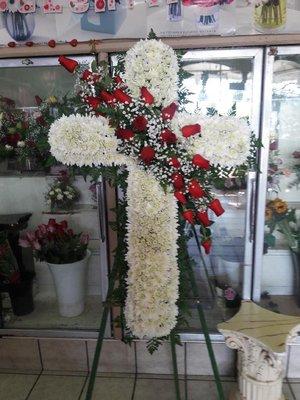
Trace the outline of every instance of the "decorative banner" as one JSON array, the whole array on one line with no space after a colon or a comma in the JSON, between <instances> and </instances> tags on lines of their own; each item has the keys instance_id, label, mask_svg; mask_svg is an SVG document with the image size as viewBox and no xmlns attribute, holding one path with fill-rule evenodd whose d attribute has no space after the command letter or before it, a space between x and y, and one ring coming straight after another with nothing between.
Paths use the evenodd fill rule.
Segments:
<instances>
[{"instance_id":1,"label":"decorative banner","mask_svg":"<svg viewBox=\"0 0 300 400\"><path fill-rule=\"evenodd\" d=\"M254 28L254 8L245 0L219 0L222 5L210 0L140 0L94 0L0 0L0 43L3 47L12 42L23 44L29 41L35 43L48 43L50 39L59 42L68 42L75 38L79 42L94 39L127 38L139 38L146 37L152 28L159 37L170 36L224 35L242 35L259 33ZM281 33L295 33L300 32L300 2L288 2L285 26L281 26ZM259 8L256 8L255 19L255 26L261 31L259 23ZM269 25L274 27L274 21L270 21ZM264 28L265 33L273 31ZM280 5L285 4L285 0L281 0ZM258 7L269 7L265 4Z\"/></svg>"}]
</instances>

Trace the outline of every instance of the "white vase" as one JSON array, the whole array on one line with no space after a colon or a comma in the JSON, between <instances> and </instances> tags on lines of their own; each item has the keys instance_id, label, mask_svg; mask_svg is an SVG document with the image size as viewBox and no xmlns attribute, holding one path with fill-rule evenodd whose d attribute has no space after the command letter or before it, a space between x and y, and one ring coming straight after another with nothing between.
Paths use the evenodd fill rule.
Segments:
<instances>
[{"instance_id":1,"label":"white vase","mask_svg":"<svg viewBox=\"0 0 300 400\"><path fill-rule=\"evenodd\" d=\"M88 249L87 252L86 257L82 260L73 263L63 264L56 264L48 263L49 268L54 282L58 303L60 315L64 317L74 317L79 315L84 311L85 301L85 297L87 282L87 276L88 272L87 268L89 259L91 253Z\"/></svg>"}]
</instances>

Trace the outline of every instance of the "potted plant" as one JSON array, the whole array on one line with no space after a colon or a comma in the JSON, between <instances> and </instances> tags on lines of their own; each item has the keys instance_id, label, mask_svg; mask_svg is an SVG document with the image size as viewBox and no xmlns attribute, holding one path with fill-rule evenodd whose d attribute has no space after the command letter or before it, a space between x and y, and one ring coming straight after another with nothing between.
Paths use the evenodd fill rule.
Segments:
<instances>
[{"instance_id":1,"label":"potted plant","mask_svg":"<svg viewBox=\"0 0 300 400\"><path fill-rule=\"evenodd\" d=\"M277 231L284 235L292 256L294 266L295 276L294 282L295 282L296 293L298 305L300 306L300 231L295 209L289 209L287 203L279 198L267 202L265 214L265 223L269 230L265 235L265 242L267 246L274 247L276 243L275 231Z\"/></svg>"},{"instance_id":2,"label":"potted plant","mask_svg":"<svg viewBox=\"0 0 300 400\"><path fill-rule=\"evenodd\" d=\"M50 207L51 211L54 212L59 209L63 210L67 210L71 209L74 205L80 198L80 194L77 188L72 185L73 179L74 178L69 175L68 171L61 170L57 179L55 179L53 183L50 187L45 197L47 203Z\"/></svg>"},{"instance_id":3,"label":"potted plant","mask_svg":"<svg viewBox=\"0 0 300 400\"><path fill-rule=\"evenodd\" d=\"M63 221L59 223L54 219L49 219L48 223L39 225L35 231L27 232L25 236L19 242L22 247L31 247L36 259L47 263L53 278L56 291L60 314L65 317L73 317L81 314L84 310L88 260L90 256L90 252L87 248L89 240L88 234L75 233L68 226L67 221Z\"/></svg>"},{"instance_id":4,"label":"potted plant","mask_svg":"<svg viewBox=\"0 0 300 400\"><path fill-rule=\"evenodd\" d=\"M32 289L32 282L33 274L27 273L20 273L16 259L12 251L8 240L4 232L0 232L0 291L8 292L10 297L13 313L18 316L26 315L32 312L34 308Z\"/></svg>"}]
</instances>

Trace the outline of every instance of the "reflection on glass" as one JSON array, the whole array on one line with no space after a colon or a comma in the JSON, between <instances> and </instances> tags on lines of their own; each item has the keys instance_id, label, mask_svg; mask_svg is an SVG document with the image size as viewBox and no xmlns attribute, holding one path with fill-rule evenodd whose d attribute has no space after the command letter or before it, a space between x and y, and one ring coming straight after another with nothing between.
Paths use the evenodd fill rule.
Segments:
<instances>
[{"instance_id":1,"label":"reflection on glass","mask_svg":"<svg viewBox=\"0 0 300 400\"><path fill-rule=\"evenodd\" d=\"M66 167L60 165L53 168L49 174L44 171L27 171L0 169L0 231L17 224L20 218L28 217L28 224L21 224L20 229L16 226L12 242L18 248L19 260L26 270L35 272L35 278L33 284L34 310L30 310L26 315L17 315L12 308L10 296L6 289L2 294L0 286L0 328L3 321L4 328L13 329L49 329L82 330L97 331L102 308L101 287L101 273L100 266L105 269L105 256L101 255L103 261L101 266L99 248L101 248L98 225L98 212L96 202L95 186L91 187L90 179L77 176L72 184L77 190L80 197L77 203L72 205L72 209L51 210L44 197L51 189L59 171L66 171ZM87 272L87 288L85 310L81 315L70 318L63 317L59 313L53 282L49 269L45 262L38 262L33 260L31 251L27 249L22 250L17 246L19 230L34 230L39 224L47 224L50 218L60 221L66 220L74 232L87 232L90 237L89 247L92 253ZM38 66L29 65L25 67L0 68L0 75L1 95L14 100L19 108L36 108L35 95L47 100L52 95L60 99L74 90L75 77L58 65Z\"/></svg>"},{"instance_id":2,"label":"reflection on glass","mask_svg":"<svg viewBox=\"0 0 300 400\"><path fill-rule=\"evenodd\" d=\"M36 106L35 99L35 95L39 95L43 99L53 95L59 96L64 95L73 90L75 77L60 66L51 66L29 67L25 67L13 68L9 67L0 69L0 77L1 95L9 98L15 101L17 107L29 107Z\"/></svg>"},{"instance_id":3,"label":"reflection on glass","mask_svg":"<svg viewBox=\"0 0 300 400\"><path fill-rule=\"evenodd\" d=\"M283 313L292 314L300 314L299 235L299 218L300 198L299 194L300 182L300 118L299 114L300 100L300 55L290 55L288 56L277 56L274 63L271 124L270 137L267 194L265 225L265 252L263 260L262 291L262 304Z\"/></svg>"},{"instance_id":4,"label":"reflection on glass","mask_svg":"<svg viewBox=\"0 0 300 400\"><path fill-rule=\"evenodd\" d=\"M238 309L242 295L243 279L243 268L245 241L246 186L246 179L241 179L233 176L215 188L216 195L222 203L226 212L219 218L211 217L215 222L211 227L213 234L213 249L210 256L204 256L204 264L200 255L196 240L192 235L189 244L189 252L195 263L195 272L201 295L201 302L206 311L206 317L211 331L216 331L216 325L223 320L232 316ZM185 85L192 94L189 98L190 102L186 107L189 112L200 112L206 114L208 108L214 108L221 114L225 115L231 112L233 106L236 105L236 116L251 118L253 106L253 58L215 59L201 61L201 51L198 52L188 52L184 57L184 68L193 75L185 80ZM199 330L199 323L196 316L196 299L191 299L191 320L189 321L191 328Z\"/></svg>"}]
</instances>

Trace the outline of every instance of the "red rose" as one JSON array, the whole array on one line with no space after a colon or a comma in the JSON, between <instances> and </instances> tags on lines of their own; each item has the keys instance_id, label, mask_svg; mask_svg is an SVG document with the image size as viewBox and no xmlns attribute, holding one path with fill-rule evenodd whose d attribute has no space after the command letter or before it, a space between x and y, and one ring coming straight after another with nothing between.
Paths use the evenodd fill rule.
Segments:
<instances>
[{"instance_id":1,"label":"red rose","mask_svg":"<svg viewBox=\"0 0 300 400\"><path fill-rule=\"evenodd\" d=\"M190 223L190 224L194 224L194 212L191 210L187 210L182 213L184 219Z\"/></svg>"},{"instance_id":2,"label":"red rose","mask_svg":"<svg viewBox=\"0 0 300 400\"><path fill-rule=\"evenodd\" d=\"M171 120L173 118L178 107L176 104L176 103L173 102L168 106L162 109L161 115L163 120Z\"/></svg>"},{"instance_id":3,"label":"red rose","mask_svg":"<svg viewBox=\"0 0 300 400\"><path fill-rule=\"evenodd\" d=\"M182 133L185 138L187 138L201 132L201 126L198 124L194 124L192 125L188 125L181 128Z\"/></svg>"},{"instance_id":4,"label":"red rose","mask_svg":"<svg viewBox=\"0 0 300 400\"><path fill-rule=\"evenodd\" d=\"M169 161L169 165L173 166L175 168L179 168L181 167L181 163L180 162L177 158L178 157L172 157Z\"/></svg>"},{"instance_id":5,"label":"red rose","mask_svg":"<svg viewBox=\"0 0 300 400\"><path fill-rule=\"evenodd\" d=\"M175 143L177 141L177 137L176 136L172 131L167 128L161 132L160 138L164 143L171 144Z\"/></svg>"},{"instance_id":6,"label":"red rose","mask_svg":"<svg viewBox=\"0 0 300 400\"><path fill-rule=\"evenodd\" d=\"M189 184L189 193L190 193L192 197L196 198L200 198L204 196L205 194L205 192L199 183L196 179L192 179Z\"/></svg>"},{"instance_id":7,"label":"red rose","mask_svg":"<svg viewBox=\"0 0 300 400\"><path fill-rule=\"evenodd\" d=\"M6 136L6 138L7 144L8 144L14 147L18 145L17 144L21 139L21 135L18 133L13 133L15 134L10 134Z\"/></svg>"},{"instance_id":8,"label":"red rose","mask_svg":"<svg viewBox=\"0 0 300 400\"><path fill-rule=\"evenodd\" d=\"M42 126L46 126L47 124L47 123L42 115L41 115L37 117L36 120L37 123Z\"/></svg>"},{"instance_id":9,"label":"red rose","mask_svg":"<svg viewBox=\"0 0 300 400\"><path fill-rule=\"evenodd\" d=\"M180 173L176 172L174 173L173 173L171 177L173 185L176 190L180 190L184 188L184 179L182 175Z\"/></svg>"},{"instance_id":10,"label":"red rose","mask_svg":"<svg viewBox=\"0 0 300 400\"><path fill-rule=\"evenodd\" d=\"M108 92L103 90L103 91L100 92L100 96L103 100L104 102L108 104L112 104L115 100L114 96L112 94Z\"/></svg>"},{"instance_id":11,"label":"red rose","mask_svg":"<svg viewBox=\"0 0 300 400\"><path fill-rule=\"evenodd\" d=\"M26 46L31 47L35 44L31 41L27 41L25 44Z\"/></svg>"},{"instance_id":12,"label":"red rose","mask_svg":"<svg viewBox=\"0 0 300 400\"><path fill-rule=\"evenodd\" d=\"M205 227L207 227L211 225L211 221L209 219L207 211L198 211L196 215L197 220Z\"/></svg>"},{"instance_id":13,"label":"red rose","mask_svg":"<svg viewBox=\"0 0 300 400\"><path fill-rule=\"evenodd\" d=\"M140 158L144 161L145 164L150 164L154 158L155 157L155 153L154 149L150 146L146 146L141 150L140 154Z\"/></svg>"},{"instance_id":14,"label":"red rose","mask_svg":"<svg viewBox=\"0 0 300 400\"><path fill-rule=\"evenodd\" d=\"M13 48L16 47L16 43L14 42L10 42L6 45L9 45L7 46Z\"/></svg>"},{"instance_id":15,"label":"red rose","mask_svg":"<svg viewBox=\"0 0 300 400\"><path fill-rule=\"evenodd\" d=\"M174 195L179 202L183 204L187 203L187 200L184 194L180 191L176 191L175 193L174 191Z\"/></svg>"},{"instance_id":16,"label":"red rose","mask_svg":"<svg viewBox=\"0 0 300 400\"><path fill-rule=\"evenodd\" d=\"M143 116L137 116L133 121L132 126L135 131L145 131L147 127L148 122L146 118Z\"/></svg>"},{"instance_id":17,"label":"red rose","mask_svg":"<svg viewBox=\"0 0 300 400\"><path fill-rule=\"evenodd\" d=\"M132 102L132 98L122 90L120 89L116 89L113 94L114 96L117 100L118 101L122 103L126 103L130 104Z\"/></svg>"},{"instance_id":18,"label":"red rose","mask_svg":"<svg viewBox=\"0 0 300 400\"><path fill-rule=\"evenodd\" d=\"M124 140L128 140L134 137L134 132L132 130L128 129L117 128L116 133L117 137Z\"/></svg>"},{"instance_id":19,"label":"red rose","mask_svg":"<svg viewBox=\"0 0 300 400\"><path fill-rule=\"evenodd\" d=\"M86 81L92 76L92 72L86 69L86 70L83 71L81 78L82 80Z\"/></svg>"},{"instance_id":20,"label":"red rose","mask_svg":"<svg viewBox=\"0 0 300 400\"><path fill-rule=\"evenodd\" d=\"M95 110L98 108L101 103L101 102L100 98L89 96L91 97L87 97L85 100L92 109Z\"/></svg>"},{"instance_id":21,"label":"red rose","mask_svg":"<svg viewBox=\"0 0 300 400\"><path fill-rule=\"evenodd\" d=\"M205 251L205 255L206 254L208 255L210 252L212 244L212 242L210 238L206 239L200 244L203 246L203 247Z\"/></svg>"},{"instance_id":22,"label":"red rose","mask_svg":"<svg viewBox=\"0 0 300 400\"><path fill-rule=\"evenodd\" d=\"M59 62L68 72L73 73L78 66L79 65L78 62L72 59L68 58L64 56L59 56L58 60Z\"/></svg>"},{"instance_id":23,"label":"red rose","mask_svg":"<svg viewBox=\"0 0 300 400\"><path fill-rule=\"evenodd\" d=\"M118 75L114 77L114 82L117 84L122 84L123 82L122 78Z\"/></svg>"},{"instance_id":24,"label":"red rose","mask_svg":"<svg viewBox=\"0 0 300 400\"><path fill-rule=\"evenodd\" d=\"M141 95L141 99L147 104L150 105L152 105L154 101L154 97L153 96L148 90L146 87L142 87L140 91Z\"/></svg>"},{"instance_id":25,"label":"red rose","mask_svg":"<svg viewBox=\"0 0 300 400\"><path fill-rule=\"evenodd\" d=\"M212 200L208 206L215 214L217 216L218 216L222 215L225 211L222 206L219 200L218 199L214 199L213 202Z\"/></svg>"},{"instance_id":26,"label":"red rose","mask_svg":"<svg viewBox=\"0 0 300 400\"><path fill-rule=\"evenodd\" d=\"M39 106L43 103L41 102L43 102L41 98L37 95L35 97L35 101L38 107Z\"/></svg>"},{"instance_id":27,"label":"red rose","mask_svg":"<svg viewBox=\"0 0 300 400\"><path fill-rule=\"evenodd\" d=\"M199 154L197 154L193 156L192 162L195 166L208 170L210 168L210 164L208 160L203 157Z\"/></svg>"}]
</instances>

